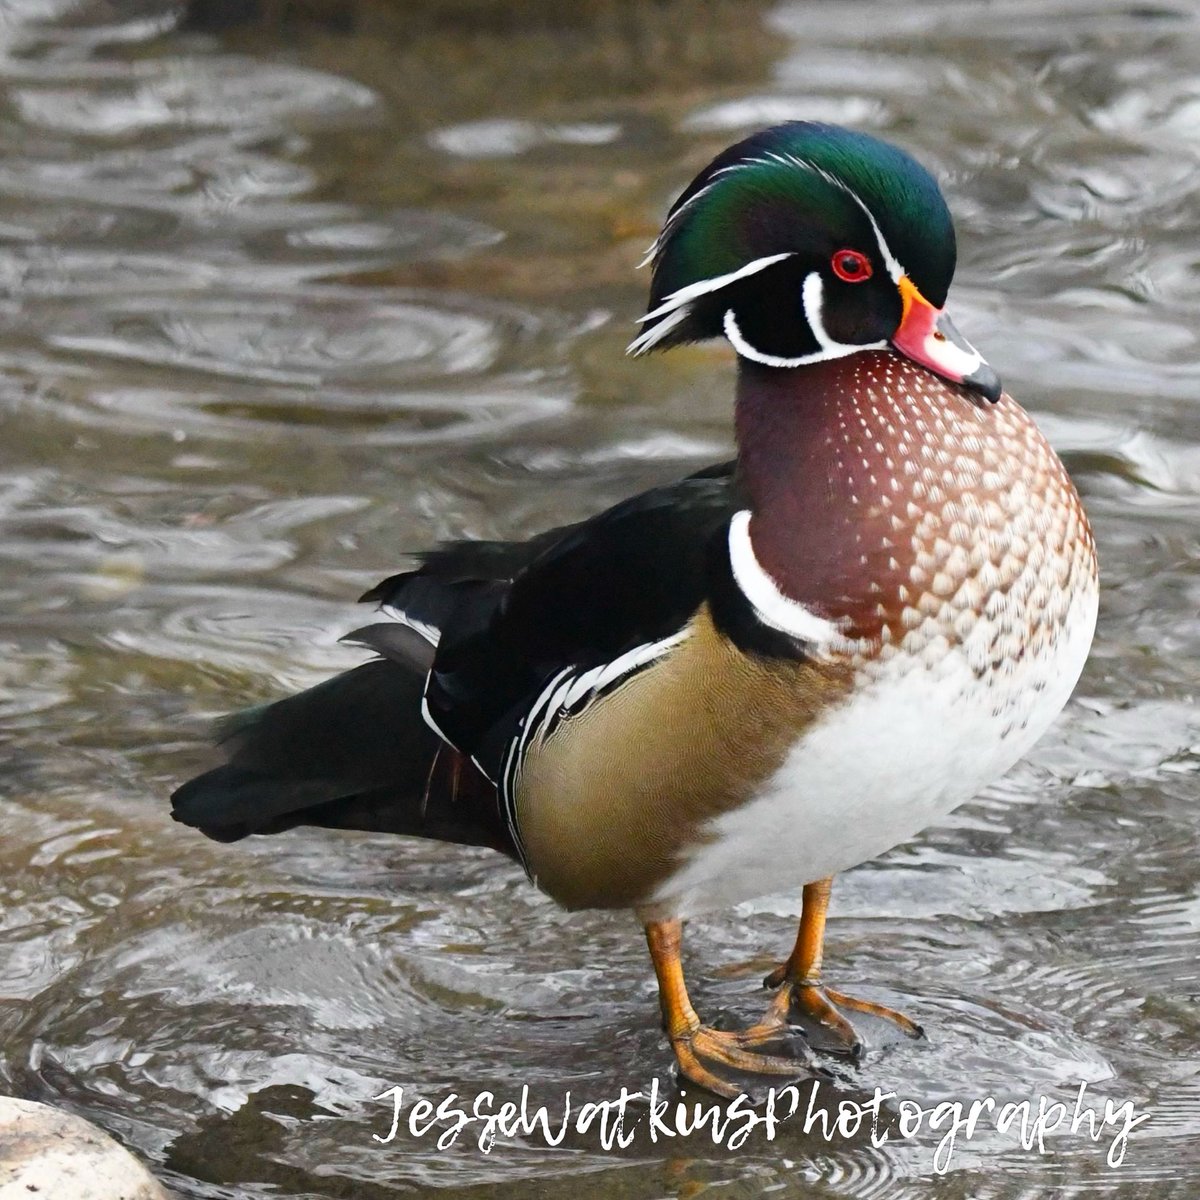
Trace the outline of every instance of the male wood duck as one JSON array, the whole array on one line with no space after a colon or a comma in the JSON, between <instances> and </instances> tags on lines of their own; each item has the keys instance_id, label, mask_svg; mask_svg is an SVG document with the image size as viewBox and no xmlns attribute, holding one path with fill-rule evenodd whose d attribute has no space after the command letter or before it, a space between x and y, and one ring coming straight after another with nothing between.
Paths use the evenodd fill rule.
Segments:
<instances>
[{"instance_id":1,"label":"male wood duck","mask_svg":"<svg viewBox=\"0 0 1200 1200\"><path fill-rule=\"evenodd\" d=\"M736 1095L746 1077L799 1074L797 1058L769 1050L791 1025L813 1020L852 1052L862 1045L843 1011L875 1012L917 1037L921 1030L900 1013L822 987L822 944L832 876L911 838L1005 772L1046 729L1072 692L1093 638L1098 590L1093 539L1078 496L1054 450L943 311L957 256L951 217L935 180L906 153L880 140L830 125L792 122L752 135L718 156L677 199L653 248L651 297L632 354L723 336L737 352L736 459L634 497L594 517L520 541L445 544L365 594L389 618L349 636L379 657L303 693L228 719L222 734L228 762L182 786L173 796L175 818L222 842L307 825L400 833L494 848L520 862L534 883L567 909L631 907L643 922L658 980L664 1024L683 1076L721 1095ZM683 917L802 887L802 918L794 950L766 982L780 989L761 1022L739 1033L703 1026L688 999L680 958Z\"/></svg>"}]
</instances>

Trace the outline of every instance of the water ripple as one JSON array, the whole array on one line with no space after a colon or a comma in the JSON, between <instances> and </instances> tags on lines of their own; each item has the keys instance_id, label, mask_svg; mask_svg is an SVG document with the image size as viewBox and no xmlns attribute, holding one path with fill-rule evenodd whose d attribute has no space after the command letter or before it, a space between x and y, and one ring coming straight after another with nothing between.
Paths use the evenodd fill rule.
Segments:
<instances>
[{"instance_id":1,"label":"water ripple","mask_svg":"<svg viewBox=\"0 0 1200 1200\"><path fill-rule=\"evenodd\" d=\"M100 87L15 87L8 93L22 121L63 133L109 138L137 135L167 127L270 130L301 117L342 123L348 114L368 112L377 103L374 91L347 79L314 70L227 55L208 58L163 59L140 63Z\"/></svg>"},{"instance_id":2,"label":"water ripple","mask_svg":"<svg viewBox=\"0 0 1200 1200\"><path fill-rule=\"evenodd\" d=\"M1200 25L1188 0L997 0L989 5L670 0L655 5L463 6L453 22L432 20L421 5L25 0L0 6L0 1089L68 1104L141 1151L181 1197L391 1197L416 1191L480 1197L791 1195L997 1200L1183 1193L1199 1165L1196 785L1200 764L1195 663L1200 660L1199 251L1195 197ZM363 656L336 639L366 615L351 598L439 536L523 536L729 454L731 366L708 350L626 360L622 337L645 297L634 265L679 184L737 133L790 116L851 122L909 146L944 182L960 235L955 317L1033 410L1079 482L1100 544L1103 590L1099 637L1077 698L1028 760L938 827L836 882L824 967L831 985L912 1011L929 1035L917 1043L864 1016L864 1062L834 1062L839 1097L891 1089L924 1105L981 1096L1132 1099L1151 1114L1119 1171L1104 1167L1104 1145L1060 1134L1043 1157L989 1132L960 1145L948 1176L932 1175L933 1141L824 1140L789 1125L730 1154L703 1136L604 1154L593 1130L554 1150L529 1137L483 1156L469 1138L445 1153L411 1137L380 1147L388 1115L378 1093L518 1097L521 1082L553 1109L667 1079L671 1060L637 923L627 913L562 913L488 851L312 830L219 847L171 821L163 797L204 758L210 717L313 683ZM688 986L704 1017L744 1024L767 1004L760 977L793 944L798 897L785 895L688 923Z\"/></svg>"}]
</instances>

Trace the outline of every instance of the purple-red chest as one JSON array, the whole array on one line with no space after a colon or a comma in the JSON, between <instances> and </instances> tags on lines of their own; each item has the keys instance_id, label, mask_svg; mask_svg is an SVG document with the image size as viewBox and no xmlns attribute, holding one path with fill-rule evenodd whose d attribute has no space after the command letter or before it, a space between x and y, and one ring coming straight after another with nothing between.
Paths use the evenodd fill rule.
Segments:
<instances>
[{"instance_id":1,"label":"purple-red chest","mask_svg":"<svg viewBox=\"0 0 1200 1200\"><path fill-rule=\"evenodd\" d=\"M994 405L888 351L872 351L792 370L742 368L737 401L737 434L745 484L752 502L751 538L756 558L786 596L843 625L845 635L898 645L920 619L940 617L953 641L953 622L968 609L980 609L992 594L1022 587L1032 595L1038 587L1070 589L1074 573L1095 568L1091 533L1065 469L1029 416L1007 395ZM1033 624L1043 604L1028 606Z\"/></svg>"}]
</instances>

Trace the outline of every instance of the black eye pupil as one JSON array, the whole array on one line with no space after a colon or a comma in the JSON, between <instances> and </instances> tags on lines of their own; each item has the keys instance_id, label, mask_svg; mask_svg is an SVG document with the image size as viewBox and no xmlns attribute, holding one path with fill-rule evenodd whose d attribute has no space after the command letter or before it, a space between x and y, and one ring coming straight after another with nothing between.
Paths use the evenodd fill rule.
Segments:
<instances>
[{"instance_id":1,"label":"black eye pupil","mask_svg":"<svg viewBox=\"0 0 1200 1200\"><path fill-rule=\"evenodd\" d=\"M861 263L855 256L847 255L841 259L840 265L844 273L850 275L855 275L861 272Z\"/></svg>"}]
</instances>

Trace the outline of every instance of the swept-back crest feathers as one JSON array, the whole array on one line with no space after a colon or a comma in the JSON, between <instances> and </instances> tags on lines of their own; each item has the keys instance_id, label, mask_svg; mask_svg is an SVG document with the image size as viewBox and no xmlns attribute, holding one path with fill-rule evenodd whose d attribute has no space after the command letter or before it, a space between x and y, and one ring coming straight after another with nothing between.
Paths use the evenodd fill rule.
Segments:
<instances>
[{"instance_id":1,"label":"swept-back crest feathers","mask_svg":"<svg viewBox=\"0 0 1200 1200\"><path fill-rule=\"evenodd\" d=\"M862 133L820 123L790 122L752 135L718 155L678 197L645 261L654 265L648 310L630 353L718 336L729 296L758 284L762 271L786 269L786 259L823 257L844 244L877 251L893 277L902 269L933 305L944 303L955 266L956 248L952 219L935 179L914 159L899 148Z\"/></svg>"}]
</instances>

